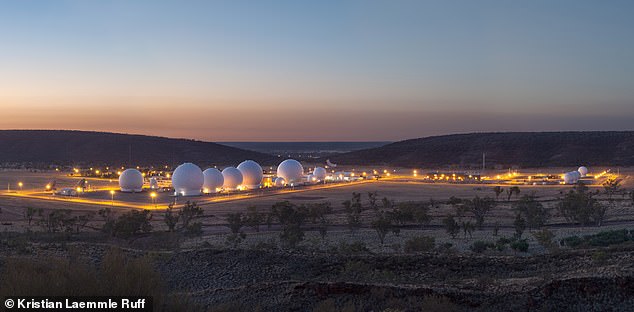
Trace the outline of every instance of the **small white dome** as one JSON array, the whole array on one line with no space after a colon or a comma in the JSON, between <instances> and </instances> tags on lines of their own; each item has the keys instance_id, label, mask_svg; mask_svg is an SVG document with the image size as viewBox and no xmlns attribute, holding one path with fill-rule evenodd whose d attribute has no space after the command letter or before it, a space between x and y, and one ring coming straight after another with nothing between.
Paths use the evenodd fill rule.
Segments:
<instances>
[{"instance_id":1,"label":"small white dome","mask_svg":"<svg viewBox=\"0 0 634 312\"><path fill-rule=\"evenodd\" d=\"M313 172L313 174L317 179L322 181L326 179L327 173L326 169L321 167L316 167Z\"/></svg>"},{"instance_id":2,"label":"small white dome","mask_svg":"<svg viewBox=\"0 0 634 312\"><path fill-rule=\"evenodd\" d=\"M204 177L201 169L197 165L190 163L184 163L176 168L172 176L172 184L175 191L175 195L186 196L196 196L201 194L201 190L204 182Z\"/></svg>"},{"instance_id":3,"label":"small white dome","mask_svg":"<svg viewBox=\"0 0 634 312\"><path fill-rule=\"evenodd\" d=\"M287 184L286 183L285 179L281 177L277 177L274 181L274 186L279 187L283 187Z\"/></svg>"},{"instance_id":4,"label":"small white dome","mask_svg":"<svg viewBox=\"0 0 634 312\"><path fill-rule=\"evenodd\" d=\"M310 174L306 176L306 181L311 184L315 183L317 182L317 178L312 174Z\"/></svg>"},{"instance_id":5,"label":"small white dome","mask_svg":"<svg viewBox=\"0 0 634 312\"><path fill-rule=\"evenodd\" d=\"M143 187L144 179L142 174L139 170L135 169L127 169L122 172L119 178L119 184L121 192L141 192Z\"/></svg>"},{"instance_id":6,"label":"small white dome","mask_svg":"<svg viewBox=\"0 0 634 312\"><path fill-rule=\"evenodd\" d=\"M223 177L224 179L223 188L226 190L234 190L238 188L242 183L243 181L243 177L241 171L234 167L226 167L222 172Z\"/></svg>"},{"instance_id":7,"label":"small white dome","mask_svg":"<svg viewBox=\"0 0 634 312\"><path fill-rule=\"evenodd\" d=\"M204 193L216 193L218 189L222 187L224 183L224 178L222 173L218 169L214 168L208 168L203 173L204 177L203 190Z\"/></svg>"},{"instance_id":8,"label":"small white dome","mask_svg":"<svg viewBox=\"0 0 634 312\"><path fill-rule=\"evenodd\" d=\"M580 173L582 177L585 177L588 173L588 169L584 166L582 166L578 168L578 172Z\"/></svg>"},{"instance_id":9,"label":"small white dome","mask_svg":"<svg viewBox=\"0 0 634 312\"><path fill-rule=\"evenodd\" d=\"M263 171L260 165L256 162L252 160L246 160L238 165L237 169L241 172L243 179L241 184L250 189L256 189L260 187L263 179Z\"/></svg>"},{"instance_id":10,"label":"small white dome","mask_svg":"<svg viewBox=\"0 0 634 312\"><path fill-rule=\"evenodd\" d=\"M277 176L284 178L287 183L299 182L303 179L304 175L304 170L300 162L293 159L287 159L280 163L277 169Z\"/></svg>"}]
</instances>

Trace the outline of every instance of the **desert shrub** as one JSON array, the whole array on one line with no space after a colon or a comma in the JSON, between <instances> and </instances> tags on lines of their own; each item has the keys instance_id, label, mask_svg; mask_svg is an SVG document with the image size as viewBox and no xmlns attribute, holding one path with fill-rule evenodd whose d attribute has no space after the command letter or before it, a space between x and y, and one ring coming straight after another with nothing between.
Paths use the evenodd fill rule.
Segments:
<instances>
[{"instance_id":1,"label":"desert shrub","mask_svg":"<svg viewBox=\"0 0 634 312\"><path fill-rule=\"evenodd\" d=\"M455 238L458 234L460 230L460 226L453 216L448 216L442 220L446 231L452 238Z\"/></svg>"},{"instance_id":2,"label":"desert shrub","mask_svg":"<svg viewBox=\"0 0 634 312\"><path fill-rule=\"evenodd\" d=\"M526 239L519 239L510 243L510 246L513 250L523 252L527 252L529 247L529 245Z\"/></svg>"},{"instance_id":3,"label":"desert shrub","mask_svg":"<svg viewBox=\"0 0 634 312\"><path fill-rule=\"evenodd\" d=\"M406 253L415 252L424 252L432 250L435 246L435 239L432 237L424 236L416 237L406 240L404 250Z\"/></svg>"},{"instance_id":4,"label":"desert shrub","mask_svg":"<svg viewBox=\"0 0 634 312\"><path fill-rule=\"evenodd\" d=\"M558 210L568 221L575 222L585 226L594 223L600 227L606 216L607 207L599 202L595 197L593 192L588 191L588 187L579 182L574 188L564 195L564 196L558 204Z\"/></svg>"},{"instance_id":5,"label":"desert shrub","mask_svg":"<svg viewBox=\"0 0 634 312\"><path fill-rule=\"evenodd\" d=\"M481 253L485 251L485 250L494 248L495 246L493 243L485 241L475 241L470 248L472 252Z\"/></svg>"},{"instance_id":6,"label":"desert shrub","mask_svg":"<svg viewBox=\"0 0 634 312\"><path fill-rule=\"evenodd\" d=\"M568 246L574 248L579 246L583 243L583 239L578 236L574 235L576 236L572 236L564 238L560 241L561 245L566 246Z\"/></svg>"},{"instance_id":7,"label":"desert shrub","mask_svg":"<svg viewBox=\"0 0 634 312\"><path fill-rule=\"evenodd\" d=\"M100 266L91 265L89 261L77 256L66 258L56 257L44 259L24 258L8 258L3 266L2 279L0 283L0 297L18 294L26 296L153 296L154 311L193 311L201 308L193 305L189 298L183 295L176 295L168 293L163 279L155 269L149 257L130 258L118 249L112 249L105 254Z\"/></svg>"},{"instance_id":8,"label":"desert shrub","mask_svg":"<svg viewBox=\"0 0 634 312\"><path fill-rule=\"evenodd\" d=\"M545 208L542 203L539 202L534 194L522 196L520 200L513 204L515 210L525 218L526 226L533 229L542 227L545 223L546 224L550 216L548 209Z\"/></svg>"},{"instance_id":9,"label":"desert shrub","mask_svg":"<svg viewBox=\"0 0 634 312\"><path fill-rule=\"evenodd\" d=\"M554 236L556 235L547 229L543 229L543 230L533 233L533 235L536 239L540 245L549 250L555 247L555 245L553 241Z\"/></svg>"},{"instance_id":10,"label":"desert shrub","mask_svg":"<svg viewBox=\"0 0 634 312\"><path fill-rule=\"evenodd\" d=\"M356 241L351 243L341 242L338 247L338 252L342 253L343 254L355 254L367 252L369 251L364 242L360 241Z\"/></svg>"},{"instance_id":11,"label":"desert shrub","mask_svg":"<svg viewBox=\"0 0 634 312\"><path fill-rule=\"evenodd\" d=\"M495 247L498 251L502 251L506 250L507 246L514 240L504 237L500 237L496 242Z\"/></svg>"},{"instance_id":12,"label":"desert shrub","mask_svg":"<svg viewBox=\"0 0 634 312\"><path fill-rule=\"evenodd\" d=\"M605 251L600 250L592 253L591 257L593 261L597 263L601 263L605 262L608 258L608 256Z\"/></svg>"},{"instance_id":13,"label":"desert shrub","mask_svg":"<svg viewBox=\"0 0 634 312\"><path fill-rule=\"evenodd\" d=\"M113 229L112 233L116 236L127 237L137 234L141 232L149 232L152 230L152 226L150 223L150 210L144 210L141 211L137 210L133 210L120 215L116 220L113 225Z\"/></svg>"},{"instance_id":14,"label":"desert shrub","mask_svg":"<svg viewBox=\"0 0 634 312\"><path fill-rule=\"evenodd\" d=\"M617 230L599 232L599 233L591 235L586 235L582 237L577 236L573 236L567 237L561 240L561 245L568 246L573 248L590 246L593 247L604 247L612 245L619 244L632 240L632 236L627 229Z\"/></svg>"}]
</instances>

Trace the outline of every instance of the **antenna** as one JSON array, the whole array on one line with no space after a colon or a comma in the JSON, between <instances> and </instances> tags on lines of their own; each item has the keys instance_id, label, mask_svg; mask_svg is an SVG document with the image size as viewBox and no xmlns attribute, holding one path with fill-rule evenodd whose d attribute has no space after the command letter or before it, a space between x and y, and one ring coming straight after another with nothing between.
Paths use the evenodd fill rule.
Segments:
<instances>
[{"instance_id":1,"label":"antenna","mask_svg":"<svg viewBox=\"0 0 634 312\"><path fill-rule=\"evenodd\" d=\"M486 171L485 170L486 164L486 155L483 151L482 156L482 172Z\"/></svg>"}]
</instances>

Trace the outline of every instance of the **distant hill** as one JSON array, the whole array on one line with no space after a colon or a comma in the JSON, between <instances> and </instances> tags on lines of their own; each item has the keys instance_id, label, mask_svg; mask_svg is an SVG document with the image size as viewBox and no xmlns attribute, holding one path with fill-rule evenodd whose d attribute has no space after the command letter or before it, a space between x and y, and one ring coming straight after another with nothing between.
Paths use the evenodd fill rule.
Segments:
<instances>
[{"instance_id":1,"label":"distant hill","mask_svg":"<svg viewBox=\"0 0 634 312\"><path fill-rule=\"evenodd\" d=\"M634 131L607 131L605 132L519 132L497 133L477 133L437 136L401 141L381 147L357 151L332 156L331 160L335 163L355 165L386 165L406 167L444 167L455 166L465 168L480 168L482 163L482 153L486 154L487 167L497 166L506 167L516 166L523 167L535 167L591 165L634 166Z\"/></svg>"},{"instance_id":2,"label":"distant hill","mask_svg":"<svg viewBox=\"0 0 634 312\"><path fill-rule=\"evenodd\" d=\"M76 131L40 130L0 130L0 163L79 164L98 164L127 165L131 154L132 165L160 165L164 164L175 165L185 162L193 162L200 165L236 165L246 159L251 159L259 162L264 165L277 164L277 158L267 154L235 148L214 143L183 139L175 139L160 137L96 132Z\"/></svg>"},{"instance_id":3,"label":"distant hill","mask_svg":"<svg viewBox=\"0 0 634 312\"><path fill-rule=\"evenodd\" d=\"M373 148L383 146L392 142L378 141L364 141L360 142L217 142L224 145L244 149L251 150L274 155L291 155L314 156L327 155L339 153L343 153L357 150Z\"/></svg>"}]
</instances>

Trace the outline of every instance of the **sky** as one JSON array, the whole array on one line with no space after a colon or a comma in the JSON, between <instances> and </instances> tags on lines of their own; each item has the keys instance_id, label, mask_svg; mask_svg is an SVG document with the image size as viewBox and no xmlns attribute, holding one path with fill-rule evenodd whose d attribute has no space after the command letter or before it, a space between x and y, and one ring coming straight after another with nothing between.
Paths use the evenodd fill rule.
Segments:
<instances>
[{"instance_id":1,"label":"sky","mask_svg":"<svg viewBox=\"0 0 634 312\"><path fill-rule=\"evenodd\" d=\"M492 131L634 130L634 1L547 0L527 1L448 0L436 1L345 1L173 1L151 0L119 1L8 1L0 0L0 129L64 129L120 132L215 141L393 141L441 134Z\"/></svg>"}]
</instances>

